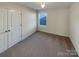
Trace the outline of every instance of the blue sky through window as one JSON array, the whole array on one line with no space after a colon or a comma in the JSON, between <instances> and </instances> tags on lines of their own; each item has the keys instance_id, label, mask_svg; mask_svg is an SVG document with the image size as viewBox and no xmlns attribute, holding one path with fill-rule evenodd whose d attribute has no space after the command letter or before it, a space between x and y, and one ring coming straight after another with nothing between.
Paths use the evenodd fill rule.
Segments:
<instances>
[{"instance_id":1,"label":"blue sky through window","mask_svg":"<svg viewBox=\"0 0 79 59\"><path fill-rule=\"evenodd\" d=\"M42 13L40 15L40 25L46 25L46 14Z\"/></svg>"}]
</instances>

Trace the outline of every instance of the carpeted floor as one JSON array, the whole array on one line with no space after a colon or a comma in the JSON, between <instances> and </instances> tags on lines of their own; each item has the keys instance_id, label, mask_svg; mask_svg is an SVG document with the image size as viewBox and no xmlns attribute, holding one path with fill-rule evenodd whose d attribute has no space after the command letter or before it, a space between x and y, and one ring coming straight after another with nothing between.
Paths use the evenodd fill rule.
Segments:
<instances>
[{"instance_id":1,"label":"carpeted floor","mask_svg":"<svg viewBox=\"0 0 79 59\"><path fill-rule=\"evenodd\" d=\"M72 44L73 43L71 43L69 38L67 38L60 36L50 34L41 32L37 32L35 33L29 37L22 41L10 48L6 51L1 54L0 55L2 57L54 57L63 56L61 57L69 56L67 57L71 56L69 57L74 56L75 56L76 58L77 54Z\"/></svg>"}]
</instances>

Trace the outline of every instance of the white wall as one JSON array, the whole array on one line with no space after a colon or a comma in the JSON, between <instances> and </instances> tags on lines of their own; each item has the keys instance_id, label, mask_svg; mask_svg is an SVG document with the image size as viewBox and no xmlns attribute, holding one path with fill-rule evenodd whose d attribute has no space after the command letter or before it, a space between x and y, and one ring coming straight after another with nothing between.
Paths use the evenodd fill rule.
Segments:
<instances>
[{"instance_id":1,"label":"white wall","mask_svg":"<svg viewBox=\"0 0 79 59\"><path fill-rule=\"evenodd\" d=\"M36 11L26 8L27 9L23 9L22 14L22 37L23 39L27 37L36 31L37 26L35 25L37 25L36 22L37 22L36 17Z\"/></svg>"},{"instance_id":2,"label":"white wall","mask_svg":"<svg viewBox=\"0 0 79 59\"><path fill-rule=\"evenodd\" d=\"M68 8L58 8L54 9L50 9L41 11L38 13L47 13L47 26L45 27L41 27L39 21L38 22L38 30L41 31L51 33L58 35L64 36L68 36L69 34L68 30L69 32L68 27Z\"/></svg>"},{"instance_id":3,"label":"white wall","mask_svg":"<svg viewBox=\"0 0 79 59\"><path fill-rule=\"evenodd\" d=\"M73 44L79 56L79 3L75 3L71 6L70 11L70 37Z\"/></svg>"},{"instance_id":4,"label":"white wall","mask_svg":"<svg viewBox=\"0 0 79 59\"><path fill-rule=\"evenodd\" d=\"M4 8L13 9L18 9L19 12L19 9L22 13L21 12L22 18L22 39L25 39L26 38L36 31L37 26L36 21L37 21L36 18L37 18L36 15L36 11L31 9L30 8L21 6L16 4L13 4L9 3L11 4L5 3L0 3L0 8Z\"/></svg>"}]
</instances>

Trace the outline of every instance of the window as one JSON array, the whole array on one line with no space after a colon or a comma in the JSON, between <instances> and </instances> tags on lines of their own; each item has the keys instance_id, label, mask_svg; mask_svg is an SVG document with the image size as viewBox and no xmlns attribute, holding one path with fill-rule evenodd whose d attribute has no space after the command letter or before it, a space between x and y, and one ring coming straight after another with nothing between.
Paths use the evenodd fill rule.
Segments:
<instances>
[{"instance_id":1,"label":"window","mask_svg":"<svg viewBox=\"0 0 79 59\"><path fill-rule=\"evenodd\" d=\"M45 13L40 13L40 18L39 16L40 21L40 25L46 25L46 20L47 14Z\"/></svg>"}]
</instances>

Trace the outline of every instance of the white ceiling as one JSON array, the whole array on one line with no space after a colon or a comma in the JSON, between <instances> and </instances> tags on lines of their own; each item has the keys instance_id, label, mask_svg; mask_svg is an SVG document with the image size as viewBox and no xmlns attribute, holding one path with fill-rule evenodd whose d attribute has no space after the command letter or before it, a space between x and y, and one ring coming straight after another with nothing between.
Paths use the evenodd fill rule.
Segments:
<instances>
[{"instance_id":1,"label":"white ceiling","mask_svg":"<svg viewBox=\"0 0 79 59\"><path fill-rule=\"evenodd\" d=\"M71 5L73 3L67 2L46 2L45 1L46 5L44 9L53 8L63 7L67 7ZM44 8L41 8L40 2L19 2L18 4L22 5L26 7L29 7L36 10L40 10Z\"/></svg>"},{"instance_id":2,"label":"white ceiling","mask_svg":"<svg viewBox=\"0 0 79 59\"><path fill-rule=\"evenodd\" d=\"M5 2L4 4L15 4L22 5L22 6L31 8L36 10L40 10L44 8L41 8L40 2L7 2L9 3ZM70 2L46 2L45 1L46 5L44 9L53 8L63 7L67 7L73 3ZM0 2L0 4L1 4L1 3ZM2 2L2 4L3 4L3 3Z\"/></svg>"}]
</instances>

